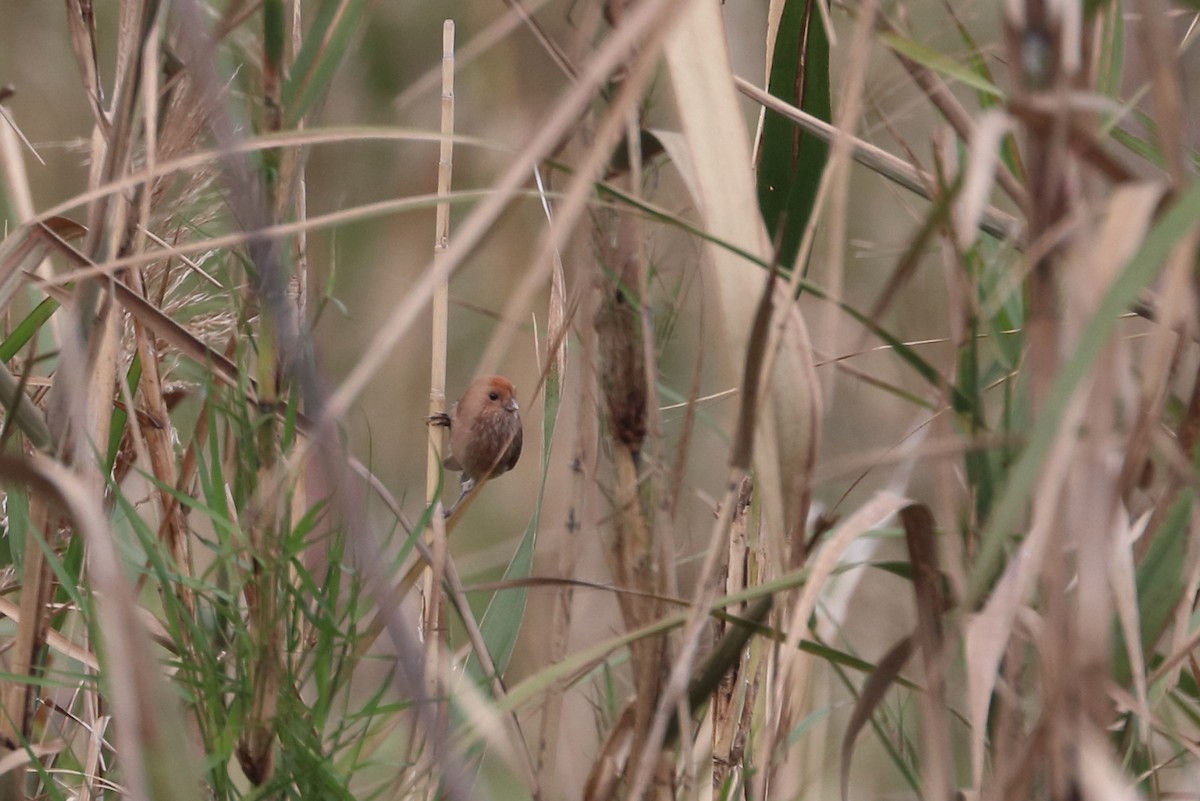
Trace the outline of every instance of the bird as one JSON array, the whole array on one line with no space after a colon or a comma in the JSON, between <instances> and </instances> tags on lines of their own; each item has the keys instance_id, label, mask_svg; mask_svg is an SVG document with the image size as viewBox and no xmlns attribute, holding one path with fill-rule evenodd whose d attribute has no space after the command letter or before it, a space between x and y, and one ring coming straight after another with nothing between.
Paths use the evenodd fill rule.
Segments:
<instances>
[{"instance_id":1,"label":"bird","mask_svg":"<svg viewBox=\"0 0 1200 801\"><path fill-rule=\"evenodd\" d=\"M443 461L444 468L461 472L460 497L444 513L448 518L460 502L477 484L512 470L516 466L522 450L523 429L514 384L503 376L491 375L474 379L448 413L439 413L428 417L429 424L450 427L450 449Z\"/></svg>"}]
</instances>

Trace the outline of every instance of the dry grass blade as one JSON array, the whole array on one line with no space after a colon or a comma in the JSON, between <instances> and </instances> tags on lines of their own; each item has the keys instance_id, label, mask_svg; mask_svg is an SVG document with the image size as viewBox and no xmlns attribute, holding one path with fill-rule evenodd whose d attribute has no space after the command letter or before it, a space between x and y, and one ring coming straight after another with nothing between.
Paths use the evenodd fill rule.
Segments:
<instances>
[{"instance_id":1,"label":"dry grass blade","mask_svg":"<svg viewBox=\"0 0 1200 801\"><path fill-rule=\"evenodd\" d=\"M938 75L928 68L893 50L894 55L944 118L954 129L960 139L969 147L975 147L977 139L976 125L966 110ZM1020 206L1026 205L1027 199L1025 190L1005 164L995 162L993 166L996 181L1013 202ZM880 16L880 28L895 34L895 30L886 18Z\"/></svg>"},{"instance_id":2,"label":"dry grass blade","mask_svg":"<svg viewBox=\"0 0 1200 801\"><path fill-rule=\"evenodd\" d=\"M1158 0L1137 0L1135 5L1139 12L1140 23L1137 27L1143 42L1141 51L1148 60L1158 133L1172 183L1177 188L1181 188L1190 172L1187 166L1186 140L1183 124L1186 117L1184 95L1176 52L1168 26L1169 15L1165 4Z\"/></svg>"},{"instance_id":3,"label":"dry grass blade","mask_svg":"<svg viewBox=\"0 0 1200 801\"><path fill-rule=\"evenodd\" d=\"M79 662L92 670L98 671L100 667L99 659L94 652L74 643L59 632L51 629L47 634L46 643L49 647L66 657ZM21 616L20 607L0 597L0 614L19 624Z\"/></svg>"},{"instance_id":4,"label":"dry grass blade","mask_svg":"<svg viewBox=\"0 0 1200 801\"><path fill-rule=\"evenodd\" d=\"M851 157L891 181L928 200L933 200L929 187L937 185L934 177L874 144L853 136L847 136L851 146ZM772 95L737 76L735 80L738 90L770 110L785 116L824 141L829 142L835 138L835 127ZM1015 217L992 206L987 206L979 219L979 228L999 240L1019 239L1022 225Z\"/></svg>"},{"instance_id":5,"label":"dry grass blade","mask_svg":"<svg viewBox=\"0 0 1200 801\"><path fill-rule=\"evenodd\" d=\"M912 637L905 637L894 645L879 661L862 688L850 718L846 725L841 747L840 766L841 801L849 800L850 769L857 737L900 674L911 657L915 644Z\"/></svg>"},{"instance_id":6,"label":"dry grass blade","mask_svg":"<svg viewBox=\"0 0 1200 801\"><path fill-rule=\"evenodd\" d=\"M593 765L584 784L582 798L586 801L608 801L615 798L622 777L625 773L633 748L635 732L634 725L634 707L630 705L625 707L617 721L610 729L599 751L593 761Z\"/></svg>"},{"instance_id":7,"label":"dry grass blade","mask_svg":"<svg viewBox=\"0 0 1200 801\"><path fill-rule=\"evenodd\" d=\"M774 679L768 704L768 728L764 736L763 751L769 757L773 757L775 748L786 741L786 730L804 696L803 683L808 657L797 648L807 630L809 621L825 584L834 572L846 548L863 533L883 523L912 502L907 499L888 492L876 496L857 510L834 530L812 560L808 578L799 597L787 614L786 638L780 653L778 671ZM756 781L754 797L766 800L770 776L761 776Z\"/></svg>"},{"instance_id":8,"label":"dry grass blade","mask_svg":"<svg viewBox=\"0 0 1200 801\"><path fill-rule=\"evenodd\" d=\"M1140 612L1138 608L1136 570L1133 558L1133 545L1137 538L1142 535L1147 518L1143 517L1137 524L1131 525L1127 519L1120 520L1121 524L1112 537L1112 552L1109 557L1110 573L1108 578L1112 592L1112 601L1125 645L1134 687L1135 714L1139 717L1139 734L1144 738L1149 738L1150 713L1146 664L1142 647L1140 627Z\"/></svg>"},{"instance_id":9,"label":"dry grass blade","mask_svg":"<svg viewBox=\"0 0 1200 801\"><path fill-rule=\"evenodd\" d=\"M745 737L744 718L754 707L759 680L757 675L747 676L750 658L748 653L742 652L739 659L724 675L713 699L712 712L712 761L713 767L712 786L715 792L720 790L731 773L740 773L741 755ZM740 488L729 537L729 552L726 562L726 595L733 595L747 588L757 572L761 570L761 552L751 551L749 534L752 479L745 478ZM717 624L714 636L719 637L729 628L723 621ZM740 606L728 610L736 614L743 610Z\"/></svg>"},{"instance_id":10,"label":"dry grass blade","mask_svg":"<svg viewBox=\"0 0 1200 801\"><path fill-rule=\"evenodd\" d=\"M30 219L34 213L33 201L27 174L21 152L21 146L28 150L40 164L45 165L45 161L14 120L9 109L3 103L8 99L4 92L7 87L0 87L0 162L4 167L5 182L8 186L11 199L15 206L19 221L24 222Z\"/></svg>"},{"instance_id":11,"label":"dry grass blade","mask_svg":"<svg viewBox=\"0 0 1200 801\"><path fill-rule=\"evenodd\" d=\"M392 213L425 208L437 203L437 195L429 194L386 200L310 217L304 220L268 225L254 231L241 230L236 232L118 257L55 276L51 283L60 285L113 274L123 269L216 250L247 246L252 243L262 245L308 232ZM489 195L486 190L467 190L454 193L457 200L468 200Z\"/></svg>"},{"instance_id":12,"label":"dry grass blade","mask_svg":"<svg viewBox=\"0 0 1200 801\"><path fill-rule=\"evenodd\" d=\"M0 309L7 309L21 282L26 279L26 274L32 271L44 260L56 237L64 241L82 237L86 232L81 226L65 218L53 217L39 223L26 224L0 242ZM52 236L46 237L48 231Z\"/></svg>"},{"instance_id":13,"label":"dry grass blade","mask_svg":"<svg viewBox=\"0 0 1200 801\"><path fill-rule=\"evenodd\" d=\"M25 561L21 578L22 592L16 630L8 657L9 671L14 678L6 681L0 687L0 699L3 703L3 712L0 716L0 751L16 750L19 744L28 741L32 729L35 686L32 679L37 673L38 655L47 636L48 624L46 607L53 595L53 585L50 570L38 540L51 532L51 524L57 530L56 523L47 512L44 503L34 505L24 545L29 556Z\"/></svg>"},{"instance_id":14,"label":"dry grass blade","mask_svg":"<svg viewBox=\"0 0 1200 801\"><path fill-rule=\"evenodd\" d=\"M1142 796L1133 782L1121 772L1111 759L1107 743L1099 735L1091 735L1079 743L1079 772L1080 780L1079 791L1083 798L1105 799L1105 801L1138 801Z\"/></svg>"},{"instance_id":15,"label":"dry grass blade","mask_svg":"<svg viewBox=\"0 0 1200 801\"><path fill-rule=\"evenodd\" d=\"M348 127L334 127L312 128L244 138L218 149L201 149L157 161L152 171L135 166L125 174L75 195L66 200L35 215L35 219L45 221L53 217L60 217L75 208L118 193L134 190L155 180L193 173L202 173L225 157L246 155L279 149L301 149L313 146L377 141L386 142L441 142L441 135L433 131L362 126ZM457 134L453 140L459 144L488 149L497 149L498 145L489 140ZM225 243L221 238L209 238L194 246L194 253L207 244L210 248L213 242ZM142 262L123 262L113 267L122 267L153 260L145 256ZM301 229L286 227L280 235L291 234ZM390 202L410 202L415 198L410 197ZM416 195L417 200L427 200Z\"/></svg>"},{"instance_id":16,"label":"dry grass blade","mask_svg":"<svg viewBox=\"0 0 1200 801\"><path fill-rule=\"evenodd\" d=\"M946 690L946 676L949 654L946 650L942 619L945 608L942 572L940 568L934 519L928 507L914 504L901 510L900 514L913 572L912 577L918 616L916 639L922 654L925 671L925 691L921 698L922 706L924 750L922 762L923 788L930 798L950 798L953 787L953 752L951 746ZM846 778L843 762L843 784Z\"/></svg>"},{"instance_id":17,"label":"dry grass blade","mask_svg":"<svg viewBox=\"0 0 1200 801\"><path fill-rule=\"evenodd\" d=\"M723 25L717 8L695 3L677 26L667 45L667 59L687 145L686 159L676 164L691 179L704 230L718 240L758 256L763 263L770 263L770 245L757 208L753 177L744 166L751 163L750 142L738 110L731 67L726 55ZM819 406L816 375L805 325L792 303L781 298L770 327L779 351L768 350L767 359L777 359L777 366L767 372L770 380L755 432L756 487L762 495L768 531L774 531L778 540L769 548L779 568L790 563L788 540L805 519L807 508L807 478L814 457ZM704 253L713 278L704 284L716 292L727 346L726 357L734 365L747 352L757 299L744 288L756 285L758 268L726 249L709 243Z\"/></svg>"},{"instance_id":18,"label":"dry grass blade","mask_svg":"<svg viewBox=\"0 0 1200 801\"><path fill-rule=\"evenodd\" d=\"M1133 392L1132 356L1128 341L1113 339L1090 376L1085 424L1087 433L1076 446L1075 467L1065 495L1059 499L1077 543L1078 598L1073 629L1076 640L1070 654L1073 664L1071 682L1080 691L1085 719L1102 730L1114 711L1104 697L1111 654L1112 612L1127 630L1127 647L1133 655L1135 695L1145 712L1146 691L1135 595L1130 594L1132 576L1118 586L1113 580L1122 564L1132 571L1132 540L1125 536L1124 511L1118 507L1121 455L1137 458L1137 450L1124 451L1129 443L1123 435L1119 412ZM1151 183L1122 186L1112 194L1093 234L1071 250L1063 280L1068 299L1063 312L1068 347L1095 312L1104 293L1146 237L1161 195L1161 185Z\"/></svg>"},{"instance_id":19,"label":"dry grass blade","mask_svg":"<svg viewBox=\"0 0 1200 801\"><path fill-rule=\"evenodd\" d=\"M1003 139L1012 124L1002 112L992 110L983 114L971 142L968 162L963 181L963 187L958 199L957 212L954 217L954 232L960 249L966 250L974 240L976 230L982 227L982 217L989 211L988 202Z\"/></svg>"},{"instance_id":20,"label":"dry grass blade","mask_svg":"<svg viewBox=\"0 0 1200 801\"><path fill-rule=\"evenodd\" d=\"M111 280L106 286L112 290L117 300L136 318L157 336L186 356L199 364L211 367L214 371L214 375L232 387L239 387L239 372L237 366L227 357L211 348L140 295L118 280ZM55 230L43 223L36 223L56 251L78 267L96 271L100 270L94 262L69 244Z\"/></svg>"},{"instance_id":21,"label":"dry grass blade","mask_svg":"<svg viewBox=\"0 0 1200 801\"><path fill-rule=\"evenodd\" d=\"M99 77L98 54L96 44L96 23L91 2L84 0L73 0L68 4L69 10L67 18L72 48L82 74L84 87L97 126L107 133L110 122L104 108L103 92Z\"/></svg>"},{"instance_id":22,"label":"dry grass blade","mask_svg":"<svg viewBox=\"0 0 1200 801\"><path fill-rule=\"evenodd\" d=\"M971 724L971 755L975 789L981 787L984 780L984 758L988 724L988 709L995 689L1001 663L1019 611L1041 568L1055 529L1054 513L1044 505L1036 509L1030 528L1018 550L993 588L984 608L967 621L964 637L967 677L968 713ZM1061 491L1069 467L1072 442L1064 433L1055 442L1041 475L1041 487L1050 495ZM1064 432L1074 430L1082 414L1081 403L1072 404L1060 430Z\"/></svg>"}]
</instances>

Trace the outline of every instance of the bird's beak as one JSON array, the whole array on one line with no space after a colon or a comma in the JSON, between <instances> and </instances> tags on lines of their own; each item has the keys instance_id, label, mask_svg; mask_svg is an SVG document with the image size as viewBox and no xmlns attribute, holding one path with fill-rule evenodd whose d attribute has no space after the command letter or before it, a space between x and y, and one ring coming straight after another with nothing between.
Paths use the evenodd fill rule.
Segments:
<instances>
[{"instance_id":1,"label":"bird's beak","mask_svg":"<svg viewBox=\"0 0 1200 801\"><path fill-rule=\"evenodd\" d=\"M510 398L510 400L505 404L505 408L511 412L519 412L519 404L515 398Z\"/></svg>"}]
</instances>

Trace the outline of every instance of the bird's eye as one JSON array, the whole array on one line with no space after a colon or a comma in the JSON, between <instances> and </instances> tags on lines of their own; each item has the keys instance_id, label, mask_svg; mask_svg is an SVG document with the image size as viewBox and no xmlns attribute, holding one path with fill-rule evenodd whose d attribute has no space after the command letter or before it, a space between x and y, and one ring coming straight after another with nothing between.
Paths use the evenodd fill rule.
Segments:
<instances>
[{"instance_id":1,"label":"bird's eye","mask_svg":"<svg viewBox=\"0 0 1200 801\"><path fill-rule=\"evenodd\" d=\"M495 391L490 391L489 394L489 399L496 402L499 398L499 394Z\"/></svg>"}]
</instances>

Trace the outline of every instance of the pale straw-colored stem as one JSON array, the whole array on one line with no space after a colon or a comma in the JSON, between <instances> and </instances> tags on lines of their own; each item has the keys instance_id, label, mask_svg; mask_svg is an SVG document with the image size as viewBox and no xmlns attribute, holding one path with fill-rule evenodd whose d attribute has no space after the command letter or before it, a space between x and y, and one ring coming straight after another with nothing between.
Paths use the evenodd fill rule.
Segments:
<instances>
[{"instance_id":1,"label":"pale straw-colored stem","mask_svg":"<svg viewBox=\"0 0 1200 801\"><path fill-rule=\"evenodd\" d=\"M454 116L454 22L446 19L443 26L442 89L438 181L438 202L436 209L434 254L435 264L443 258L449 242L449 201L452 179ZM445 611L441 589L446 563L445 528L439 501L433 511L429 535L433 559L423 581L425 604L423 621L426 647L426 685L431 697L439 697L441 645L445 637ZM429 415L446 412L446 394L448 309L448 280L442 280L434 291L432 301L432 343ZM434 503L441 477L441 459L445 452L446 430L443 426L429 426L426 503Z\"/></svg>"},{"instance_id":2,"label":"pale straw-colored stem","mask_svg":"<svg viewBox=\"0 0 1200 801\"><path fill-rule=\"evenodd\" d=\"M439 154L438 185L439 201L436 206L435 239L434 248L435 260L440 259L447 249L449 237L449 197L452 179L454 120L454 97L453 93L454 65L453 49L454 39L454 23L447 19L443 29L443 45L441 113L441 135ZM432 302L432 348L429 411L431 415L445 412L446 405L447 341L448 319L448 281L442 281L434 290ZM427 471L427 501L432 503L439 482L441 470L440 460L445 451L445 427L430 426Z\"/></svg>"}]
</instances>

